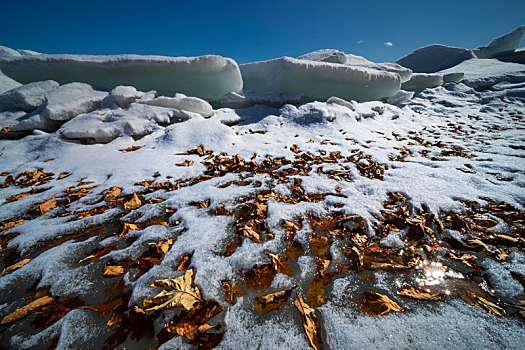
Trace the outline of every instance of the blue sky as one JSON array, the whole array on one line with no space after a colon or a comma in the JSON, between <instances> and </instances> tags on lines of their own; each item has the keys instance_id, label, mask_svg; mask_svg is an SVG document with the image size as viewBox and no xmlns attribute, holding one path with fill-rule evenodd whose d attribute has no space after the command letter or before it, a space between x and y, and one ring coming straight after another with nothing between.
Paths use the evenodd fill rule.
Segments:
<instances>
[{"instance_id":1,"label":"blue sky","mask_svg":"<svg viewBox=\"0 0 525 350\"><path fill-rule=\"evenodd\" d=\"M363 56L374 61L394 61L414 49L432 43L471 48L488 44L491 40L525 23L525 0L478 0L356 1L322 0L207 1L151 1L71 0L66 1L40 0L0 0L0 45L16 48L24 48L46 53L116 54L122 53L153 54L176 56L192 56L206 54L218 54L233 58L241 63L284 56L295 56L321 48L334 48Z\"/></svg>"}]
</instances>

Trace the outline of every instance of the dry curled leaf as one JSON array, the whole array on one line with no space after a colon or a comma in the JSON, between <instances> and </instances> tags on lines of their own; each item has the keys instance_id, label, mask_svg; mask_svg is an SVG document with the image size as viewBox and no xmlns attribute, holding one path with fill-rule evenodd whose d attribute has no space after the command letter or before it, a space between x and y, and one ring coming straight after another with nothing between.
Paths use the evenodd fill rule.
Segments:
<instances>
[{"instance_id":1,"label":"dry curled leaf","mask_svg":"<svg viewBox=\"0 0 525 350\"><path fill-rule=\"evenodd\" d=\"M139 208L142 204L141 200L139 198L136 193L134 193L131 199L125 203L124 204L124 209L129 210L133 210Z\"/></svg>"},{"instance_id":2,"label":"dry curled leaf","mask_svg":"<svg viewBox=\"0 0 525 350\"><path fill-rule=\"evenodd\" d=\"M0 278L1 277L14 271L24 266L33 260L31 259L27 258L29 259L24 259L10 266L5 268L0 274Z\"/></svg>"},{"instance_id":3,"label":"dry curled leaf","mask_svg":"<svg viewBox=\"0 0 525 350\"><path fill-rule=\"evenodd\" d=\"M391 311L397 312L404 311L404 309L385 295L383 294L372 292L365 292L358 298L357 303L362 312L374 316L380 316L388 314Z\"/></svg>"},{"instance_id":4,"label":"dry curled leaf","mask_svg":"<svg viewBox=\"0 0 525 350\"><path fill-rule=\"evenodd\" d=\"M19 320L32 313L37 310L37 309L54 301L54 298L47 296L43 296L20 308L16 310L12 313L6 316L0 323L2 325L8 324Z\"/></svg>"},{"instance_id":5,"label":"dry curled leaf","mask_svg":"<svg viewBox=\"0 0 525 350\"><path fill-rule=\"evenodd\" d=\"M99 304L82 306L79 308L87 309L95 311L97 311L99 317L105 318L109 316L115 309L122 305L123 305L124 301L123 297L118 297L109 300L103 304Z\"/></svg>"},{"instance_id":6,"label":"dry curled leaf","mask_svg":"<svg viewBox=\"0 0 525 350\"><path fill-rule=\"evenodd\" d=\"M276 272L272 264L264 264L262 265L255 265L251 270L247 271L244 275L244 279L247 286L248 287L255 290L264 290L270 287L272 283L275 276Z\"/></svg>"},{"instance_id":7,"label":"dry curled leaf","mask_svg":"<svg viewBox=\"0 0 525 350\"><path fill-rule=\"evenodd\" d=\"M294 303L295 306L299 311L301 315L304 329L308 340L311 347L317 350L321 350L322 341L321 334L321 327L317 317L315 313L315 309L311 307L298 295Z\"/></svg>"},{"instance_id":8,"label":"dry curled leaf","mask_svg":"<svg viewBox=\"0 0 525 350\"><path fill-rule=\"evenodd\" d=\"M142 146L134 145L136 146L131 146L125 149L121 149L118 151L125 152L132 152L138 150L142 148Z\"/></svg>"},{"instance_id":9,"label":"dry curled leaf","mask_svg":"<svg viewBox=\"0 0 525 350\"><path fill-rule=\"evenodd\" d=\"M329 242L327 237L323 236L319 237L311 236L310 239L310 248L313 254L318 256L326 254L330 246Z\"/></svg>"},{"instance_id":10,"label":"dry curled leaf","mask_svg":"<svg viewBox=\"0 0 525 350\"><path fill-rule=\"evenodd\" d=\"M438 293L440 292L435 293L427 292L419 288L415 287L403 287L399 292L400 295L410 298L419 300L432 301L437 301L442 299L443 295L443 293Z\"/></svg>"},{"instance_id":11,"label":"dry curled leaf","mask_svg":"<svg viewBox=\"0 0 525 350\"><path fill-rule=\"evenodd\" d=\"M188 311L184 310L173 320L166 324L164 327L168 332L175 333L181 336L185 335L189 339L193 339L194 337L193 333L198 327L214 317L223 310L222 306L214 300L206 300L199 303Z\"/></svg>"},{"instance_id":12,"label":"dry curled leaf","mask_svg":"<svg viewBox=\"0 0 525 350\"><path fill-rule=\"evenodd\" d=\"M297 241L292 241L286 248L286 258L289 259L295 259L301 256L303 252L303 247L301 243Z\"/></svg>"},{"instance_id":13,"label":"dry curled leaf","mask_svg":"<svg viewBox=\"0 0 525 350\"><path fill-rule=\"evenodd\" d=\"M112 187L108 189L102 192L102 193L104 196L104 200L106 200L108 198L115 198L119 196L122 192L122 189L117 187Z\"/></svg>"},{"instance_id":14,"label":"dry curled leaf","mask_svg":"<svg viewBox=\"0 0 525 350\"><path fill-rule=\"evenodd\" d=\"M38 208L41 214L44 214L55 208L57 203L56 200L56 198L52 198L39 205Z\"/></svg>"},{"instance_id":15,"label":"dry curled leaf","mask_svg":"<svg viewBox=\"0 0 525 350\"><path fill-rule=\"evenodd\" d=\"M181 259L178 265L176 270L178 271L182 271L186 270L189 266L190 265L193 254L194 253L188 253L182 256L181 255Z\"/></svg>"},{"instance_id":16,"label":"dry curled leaf","mask_svg":"<svg viewBox=\"0 0 525 350\"><path fill-rule=\"evenodd\" d=\"M103 272L103 276L107 277L111 277L118 276L124 273L125 271L123 266L117 265L105 265L104 268Z\"/></svg>"},{"instance_id":17,"label":"dry curled leaf","mask_svg":"<svg viewBox=\"0 0 525 350\"><path fill-rule=\"evenodd\" d=\"M262 243L262 240L260 234L253 229L252 227L245 225L240 229L241 234L246 237L251 239L255 242L260 243Z\"/></svg>"},{"instance_id":18,"label":"dry curled leaf","mask_svg":"<svg viewBox=\"0 0 525 350\"><path fill-rule=\"evenodd\" d=\"M162 291L153 298L144 299L143 304L147 312L151 311L181 307L187 310L191 309L195 303L203 301L201 294L200 289L193 284L193 269L189 269L180 277L173 279L156 280L152 285L152 287L161 287L165 289Z\"/></svg>"},{"instance_id":19,"label":"dry curled leaf","mask_svg":"<svg viewBox=\"0 0 525 350\"><path fill-rule=\"evenodd\" d=\"M268 252L265 252L271 259L275 269L277 272L290 276L292 275L292 267L289 261L288 261L277 254L273 254Z\"/></svg>"},{"instance_id":20,"label":"dry curled leaf","mask_svg":"<svg viewBox=\"0 0 525 350\"><path fill-rule=\"evenodd\" d=\"M236 285L229 281L222 281L222 286L225 291L225 300L232 305L236 305L237 297L240 296L244 296L245 294L244 290L240 287Z\"/></svg>"},{"instance_id":21,"label":"dry curled leaf","mask_svg":"<svg viewBox=\"0 0 525 350\"><path fill-rule=\"evenodd\" d=\"M287 290L256 297L254 301L254 307L260 315L264 315L272 311L275 311L279 309L284 305L285 305L287 301L291 295L294 288Z\"/></svg>"},{"instance_id":22,"label":"dry curled leaf","mask_svg":"<svg viewBox=\"0 0 525 350\"><path fill-rule=\"evenodd\" d=\"M193 201L188 203L188 205L192 206L196 206L196 207L204 209L204 208L208 208L210 205L210 199L206 199L208 200L200 201Z\"/></svg>"}]
</instances>

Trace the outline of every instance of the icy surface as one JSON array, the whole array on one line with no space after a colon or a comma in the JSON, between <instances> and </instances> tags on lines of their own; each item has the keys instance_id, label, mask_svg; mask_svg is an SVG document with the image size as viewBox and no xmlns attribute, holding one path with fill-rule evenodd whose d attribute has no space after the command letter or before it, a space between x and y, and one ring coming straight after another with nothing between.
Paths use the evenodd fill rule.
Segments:
<instances>
[{"instance_id":1,"label":"icy surface","mask_svg":"<svg viewBox=\"0 0 525 350\"><path fill-rule=\"evenodd\" d=\"M386 71L396 73L400 75L403 82L408 81L410 78L412 70L395 63L378 63L372 62L364 58L364 57L346 53L333 49L326 49L322 50L319 50L296 57L299 59L345 64L351 66L375 69L382 71Z\"/></svg>"},{"instance_id":2,"label":"icy surface","mask_svg":"<svg viewBox=\"0 0 525 350\"><path fill-rule=\"evenodd\" d=\"M427 88L433 88L442 85L444 81L444 77L443 74L421 73L413 73L410 80L402 84L402 89L410 91L418 91L423 90Z\"/></svg>"},{"instance_id":3,"label":"icy surface","mask_svg":"<svg viewBox=\"0 0 525 350\"><path fill-rule=\"evenodd\" d=\"M62 84L74 82L82 82L111 89L121 85L130 85L142 91L157 90L161 95L172 96L176 93L181 93L202 98L218 99L228 92L234 91L239 92L242 88L242 81L238 66L232 59L211 55L196 57L174 57L127 55L105 56L79 55L40 55L22 56L17 52L18 56L10 55L0 55L0 69L8 76L23 83L52 79Z\"/></svg>"},{"instance_id":4,"label":"icy surface","mask_svg":"<svg viewBox=\"0 0 525 350\"><path fill-rule=\"evenodd\" d=\"M334 95L347 100L353 99L359 101L375 100L392 96L400 89L401 78L398 74L374 69L355 66L349 66L337 63L318 62L284 57L273 60L244 64L240 66L244 83L244 89L259 94L264 94L273 92L280 93L304 93L306 99L325 100Z\"/></svg>"},{"instance_id":5,"label":"icy surface","mask_svg":"<svg viewBox=\"0 0 525 350\"><path fill-rule=\"evenodd\" d=\"M134 87L130 86L118 86L111 91L101 102L101 107L107 107L111 108L116 107L124 108L128 107L131 103L145 95L144 92L138 91Z\"/></svg>"},{"instance_id":6,"label":"icy surface","mask_svg":"<svg viewBox=\"0 0 525 350\"><path fill-rule=\"evenodd\" d=\"M475 49L474 52L477 57L482 59L489 58L493 58L499 55L507 54L516 50L519 46L522 38L525 31L525 25L523 25L513 30L513 31L495 39L486 46L482 46Z\"/></svg>"},{"instance_id":7,"label":"icy surface","mask_svg":"<svg viewBox=\"0 0 525 350\"><path fill-rule=\"evenodd\" d=\"M423 47L422 47L415 50L395 62L400 65L409 68L414 72L421 73L432 73L449 68L453 67L466 60L476 57L472 50L435 44Z\"/></svg>"},{"instance_id":8,"label":"icy surface","mask_svg":"<svg viewBox=\"0 0 525 350\"><path fill-rule=\"evenodd\" d=\"M18 82L3 74L1 70L0 71L0 94L10 90L14 88L19 87L23 85Z\"/></svg>"},{"instance_id":9,"label":"icy surface","mask_svg":"<svg viewBox=\"0 0 525 350\"><path fill-rule=\"evenodd\" d=\"M168 97L162 96L151 99L141 99L138 103L154 106L176 109L187 111L200 114L204 117L209 117L213 115L213 109L211 105L207 102L199 98L195 97L188 97L183 94L176 94L175 97Z\"/></svg>"},{"instance_id":10,"label":"icy surface","mask_svg":"<svg viewBox=\"0 0 525 350\"><path fill-rule=\"evenodd\" d=\"M231 108L246 108L258 104L270 106L279 107L285 104L298 104L303 100L304 94L300 93L290 94L285 94L271 93L262 95L248 94L242 95L231 91L223 96L220 101L221 106Z\"/></svg>"},{"instance_id":11,"label":"icy surface","mask_svg":"<svg viewBox=\"0 0 525 350\"><path fill-rule=\"evenodd\" d=\"M0 95L0 110L5 109L18 110L27 112L31 112L46 102L45 94L50 91L58 88L59 84L57 82L50 80L23 85Z\"/></svg>"}]
</instances>

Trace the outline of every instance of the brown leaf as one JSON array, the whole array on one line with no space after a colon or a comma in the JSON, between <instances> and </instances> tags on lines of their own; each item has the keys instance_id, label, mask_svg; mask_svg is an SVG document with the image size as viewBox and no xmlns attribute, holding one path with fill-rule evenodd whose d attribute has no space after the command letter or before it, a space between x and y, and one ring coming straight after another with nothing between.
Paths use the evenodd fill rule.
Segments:
<instances>
[{"instance_id":1,"label":"brown leaf","mask_svg":"<svg viewBox=\"0 0 525 350\"><path fill-rule=\"evenodd\" d=\"M109 207L105 206L100 206L102 207L97 207L90 210L85 211L76 213L78 214L77 219L79 220L88 217L101 214L105 212L105 211L109 209Z\"/></svg>"},{"instance_id":2,"label":"brown leaf","mask_svg":"<svg viewBox=\"0 0 525 350\"><path fill-rule=\"evenodd\" d=\"M112 187L108 189L102 192L102 193L104 196L104 200L106 200L108 198L115 198L119 196L122 192L122 189L117 187Z\"/></svg>"},{"instance_id":3,"label":"brown leaf","mask_svg":"<svg viewBox=\"0 0 525 350\"><path fill-rule=\"evenodd\" d=\"M5 268L0 274L0 278L1 277L14 271L24 266L33 260L31 259L27 258L29 259L24 259L10 266Z\"/></svg>"},{"instance_id":4,"label":"brown leaf","mask_svg":"<svg viewBox=\"0 0 525 350\"><path fill-rule=\"evenodd\" d=\"M107 277L111 277L118 276L124 273L125 271L123 266L117 265L105 265L104 267L103 276Z\"/></svg>"},{"instance_id":5,"label":"brown leaf","mask_svg":"<svg viewBox=\"0 0 525 350\"><path fill-rule=\"evenodd\" d=\"M372 292L365 292L358 298L357 303L362 312L374 316L380 316L388 314L391 311L397 312L404 311L404 309L385 295L383 294Z\"/></svg>"},{"instance_id":6,"label":"brown leaf","mask_svg":"<svg viewBox=\"0 0 525 350\"><path fill-rule=\"evenodd\" d=\"M176 270L179 271L185 271L189 266L190 265L193 254L194 253L188 253L182 256L178 266Z\"/></svg>"},{"instance_id":7,"label":"brown leaf","mask_svg":"<svg viewBox=\"0 0 525 350\"><path fill-rule=\"evenodd\" d=\"M311 236L310 239L310 248L313 254L318 256L323 255L327 253L330 246L329 242L327 237L323 236L319 237Z\"/></svg>"},{"instance_id":8,"label":"brown leaf","mask_svg":"<svg viewBox=\"0 0 525 350\"><path fill-rule=\"evenodd\" d=\"M58 179L59 180L63 179L71 175L71 174L67 172L63 172L59 174Z\"/></svg>"},{"instance_id":9,"label":"brown leaf","mask_svg":"<svg viewBox=\"0 0 525 350\"><path fill-rule=\"evenodd\" d=\"M510 272L511 276L519 282L523 287L525 290L525 275L522 274L518 272L512 271Z\"/></svg>"},{"instance_id":10,"label":"brown leaf","mask_svg":"<svg viewBox=\"0 0 525 350\"><path fill-rule=\"evenodd\" d=\"M305 296L306 302L315 308L316 307L322 305L325 301L325 291L322 284L319 280L315 279L314 279L305 290Z\"/></svg>"},{"instance_id":11,"label":"brown leaf","mask_svg":"<svg viewBox=\"0 0 525 350\"><path fill-rule=\"evenodd\" d=\"M297 241L292 241L286 248L286 255L287 259L295 259L301 256L303 252L303 247L301 243Z\"/></svg>"},{"instance_id":12,"label":"brown leaf","mask_svg":"<svg viewBox=\"0 0 525 350\"><path fill-rule=\"evenodd\" d=\"M244 296L245 294L244 290L240 287L236 285L229 281L222 281L222 286L225 291L225 300L232 305L235 305L238 296Z\"/></svg>"},{"instance_id":13,"label":"brown leaf","mask_svg":"<svg viewBox=\"0 0 525 350\"><path fill-rule=\"evenodd\" d=\"M364 271L363 271L358 274L358 276L359 278L365 281L371 281L372 279L371 275L368 273Z\"/></svg>"},{"instance_id":14,"label":"brown leaf","mask_svg":"<svg viewBox=\"0 0 525 350\"><path fill-rule=\"evenodd\" d=\"M139 198L135 192L132 197L128 202L124 203L124 209L129 210L133 210L139 208L142 204L141 200Z\"/></svg>"},{"instance_id":15,"label":"brown leaf","mask_svg":"<svg viewBox=\"0 0 525 350\"><path fill-rule=\"evenodd\" d=\"M419 288L415 287L403 287L399 292L400 295L410 298L419 300L432 301L437 301L442 299L443 295L443 293L435 293L427 292Z\"/></svg>"},{"instance_id":16,"label":"brown leaf","mask_svg":"<svg viewBox=\"0 0 525 350\"><path fill-rule=\"evenodd\" d=\"M273 254L268 252L265 252L271 259L275 269L277 272L290 276L292 275L292 267L290 263L290 262L285 259L284 259L277 254Z\"/></svg>"},{"instance_id":17,"label":"brown leaf","mask_svg":"<svg viewBox=\"0 0 525 350\"><path fill-rule=\"evenodd\" d=\"M298 294L294 304L301 314L303 325L307 338L309 342L310 346L316 350L321 350L322 341L321 334L321 327L317 317L315 313L315 308L310 307Z\"/></svg>"},{"instance_id":18,"label":"brown leaf","mask_svg":"<svg viewBox=\"0 0 525 350\"><path fill-rule=\"evenodd\" d=\"M15 322L34 312L39 308L54 301L54 298L47 296L43 296L20 308L16 310L12 313L6 316L0 323L2 325L10 323Z\"/></svg>"},{"instance_id":19,"label":"brown leaf","mask_svg":"<svg viewBox=\"0 0 525 350\"><path fill-rule=\"evenodd\" d=\"M193 165L194 164L193 160L186 160L183 162L178 164L174 164L178 166L183 166L188 167Z\"/></svg>"},{"instance_id":20,"label":"brown leaf","mask_svg":"<svg viewBox=\"0 0 525 350\"><path fill-rule=\"evenodd\" d=\"M331 261L331 258L327 257L320 257L322 258L318 258L318 260L316 263L316 270L319 275L323 275L329 266Z\"/></svg>"},{"instance_id":21,"label":"brown leaf","mask_svg":"<svg viewBox=\"0 0 525 350\"><path fill-rule=\"evenodd\" d=\"M247 287L256 290L264 290L270 287L272 283L275 276L276 272L272 264L264 264L262 265L256 265L250 270L244 273L244 279Z\"/></svg>"},{"instance_id":22,"label":"brown leaf","mask_svg":"<svg viewBox=\"0 0 525 350\"><path fill-rule=\"evenodd\" d=\"M196 302L203 302L200 289L193 284L193 269L189 269L180 277L173 279L156 280L152 285L154 287L162 287L165 289L162 291L153 298L144 299L143 304L147 312L158 310L169 309L178 307L182 307L187 310L190 310Z\"/></svg>"},{"instance_id":23,"label":"brown leaf","mask_svg":"<svg viewBox=\"0 0 525 350\"><path fill-rule=\"evenodd\" d=\"M121 149L118 151L125 152L132 152L140 149L144 146L140 146L136 145L135 146L131 146L125 149Z\"/></svg>"},{"instance_id":24,"label":"brown leaf","mask_svg":"<svg viewBox=\"0 0 525 350\"><path fill-rule=\"evenodd\" d=\"M56 208L56 198L52 198L39 205L38 207L41 214L44 214L55 208Z\"/></svg>"},{"instance_id":25,"label":"brown leaf","mask_svg":"<svg viewBox=\"0 0 525 350\"><path fill-rule=\"evenodd\" d=\"M195 206L201 208L208 208L210 204L210 199L203 201L193 201L188 203L188 205L193 206Z\"/></svg>"},{"instance_id":26,"label":"brown leaf","mask_svg":"<svg viewBox=\"0 0 525 350\"><path fill-rule=\"evenodd\" d=\"M126 235L130 232L134 230L138 230L139 228L137 224L125 223L123 223L123 226L121 231L119 234L120 237L124 237Z\"/></svg>"},{"instance_id":27,"label":"brown leaf","mask_svg":"<svg viewBox=\"0 0 525 350\"><path fill-rule=\"evenodd\" d=\"M101 249L96 249L90 253L87 257L78 261L78 263L81 263L92 260L97 260L117 248L115 247L117 246L111 246Z\"/></svg>"},{"instance_id":28,"label":"brown leaf","mask_svg":"<svg viewBox=\"0 0 525 350\"><path fill-rule=\"evenodd\" d=\"M288 290L278 292L256 297L254 301L254 307L260 315L264 315L272 311L276 311L284 305L285 305L295 287Z\"/></svg>"},{"instance_id":29,"label":"brown leaf","mask_svg":"<svg viewBox=\"0 0 525 350\"><path fill-rule=\"evenodd\" d=\"M184 310L172 321L171 321L164 326L166 330L172 333L176 333L181 336L185 335L188 339L193 339L193 333L198 327L212 318L223 310L222 306L214 300L206 300L199 303L188 311Z\"/></svg>"},{"instance_id":30,"label":"brown leaf","mask_svg":"<svg viewBox=\"0 0 525 350\"><path fill-rule=\"evenodd\" d=\"M29 221L22 218L18 217L20 218L14 218L0 222L0 232L9 230L18 226L24 223L28 222Z\"/></svg>"},{"instance_id":31,"label":"brown leaf","mask_svg":"<svg viewBox=\"0 0 525 350\"><path fill-rule=\"evenodd\" d=\"M124 301L122 297L117 297L119 298L114 298L109 300L105 303L101 304L91 305L82 306L79 308L87 309L95 311L97 311L99 317L105 318L109 316L115 309L122 305L123 305Z\"/></svg>"},{"instance_id":32,"label":"brown leaf","mask_svg":"<svg viewBox=\"0 0 525 350\"><path fill-rule=\"evenodd\" d=\"M480 307L487 312L498 316L502 316L502 308L495 304L490 301L490 295L477 286L463 280L454 279L450 281L453 285L453 290L465 301L471 305Z\"/></svg>"},{"instance_id":33,"label":"brown leaf","mask_svg":"<svg viewBox=\"0 0 525 350\"><path fill-rule=\"evenodd\" d=\"M253 229L252 227L245 225L240 229L241 234L246 237L251 239L255 242L260 243L262 243L262 240L260 234Z\"/></svg>"}]
</instances>

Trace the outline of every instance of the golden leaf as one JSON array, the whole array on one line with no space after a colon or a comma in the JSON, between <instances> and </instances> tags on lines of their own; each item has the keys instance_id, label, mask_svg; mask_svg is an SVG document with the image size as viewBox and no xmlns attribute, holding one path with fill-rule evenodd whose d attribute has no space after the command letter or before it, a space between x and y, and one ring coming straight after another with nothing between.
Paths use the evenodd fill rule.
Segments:
<instances>
[{"instance_id":1,"label":"golden leaf","mask_svg":"<svg viewBox=\"0 0 525 350\"><path fill-rule=\"evenodd\" d=\"M292 241L286 248L286 255L287 259L295 259L302 255L303 251L303 247L301 243L297 241Z\"/></svg>"},{"instance_id":2,"label":"golden leaf","mask_svg":"<svg viewBox=\"0 0 525 350\"><path fill-rule=\"evenodd\" d=\"M410 298L419 300L432 301L437 301L442 299L443 295L442 293L433 293L427 292L416 287L403 287L399 292L400 295Z\"/></svg>"},{"instance_id":3,"label":"golden leaf","mask_svg":"<svg viewBox=\"0 0 525 350\"><path fill-rule=\"evenodd\" d=\"M358 298L357 303L362 312L374 316L380 316L388 314L391 311L397 312L404 311L404 309L385 295L383 294L372 292L365 292Z\"/></svg>"},{"instance_id":4,"label":"golden leaf","mask_svg":"<svg viewBox=\"0 0 525 350\"><path fill-rule=\"evenodd\" d=\"M6 316L0 323L2 325L3 325L17 321L32 313L41 307L54 301L54 298L47 296L43 296L20 308L16 310L12 313Z\"/></svg>"},{"instance_id":5,"label":"golden leaf","mask_svg":"<svg viewBox=\"0 0 525 350\"><path fill-rule=\"evenodd\" d=\"M103 276L110 277L117 276L122 274L125 272L123 266L117 265L105 265L104 267Z\"/></svg>"},{"instance_id":6,"label":"golden leaf","mask_svg":"<svg viewBox=\"0 0 525 350\"><path fill-rule=\"evenodd\" d=\"M126 235L130 232L134 230L138 230L139 229L138 225L129 223L123 223L123 227L120 233L119 234L120 237L124 237Z\"/></svg>"},{"instance_id":7,"label":"golden leaf","mask_svg":"<svg viewBox=\"0 0 525 350\"><path fill-rule=\"evenodd\" d=\"M189 269L180 277L173 279L156 280L152 285L152 287L162 287L165 289L162 291L153 298L144 300L143 304L147 312L151 311L181 307L187 310L191 309L195 303L203 301L201 294L200 289L194 285L192 277L193 275L193 269Z\"/></svg>"},{"instance_id":8,"label":"golden leaf","mask_svg":"<svg viewBox=\"0 0 525 350\"><path fill-rule=\"evenodd\" d=\"M315 308L310 307L298 294L294 304L301 314L304 329L308 340L311 347L317 350L321 350L322 339L320 334L321 330L321 326L315 313Z\"/></svg>"},{"instance_id":9,"label":"golden leaf","mask_svg":"<svg viewBox=\"0 0 525 350\"><path fill-rule=\"evenodd\" d=\"M284 259L277 254L273 254L268 252L265 252L271 259L275 269L277 272L290 276L292 275L292 267L290 263L290 262L285 259Z\"/></svg>"},{"instance_id":10,"label":"golden leaf","mask_svg":"<svg viewBox=\"0 0 525 350\"><path fill-rule=\"evenodd\" d=\"M115 309L122 305L123 305L124 301L122 297L116 297L118 298L111 299L106 302L107 303L101 304L91 305L81 306L80 308L88 309L90 310L97 311L99 317L105 318L111 314Z\"/></svg>"},{"instance_id":11,"label":"golden leaf","mask_svg":"<svg viewBox=\"0 0 525 350\"><path fill-rule=\"evenodd\" d=\"M232 305L235 305L238 296L244 296L245 294L244 290L240 287L236 285L229 281L222 281L222 287L224 288L225 292L225 300Z\"/></svg>"},{"instance_id":12,"label":"golden leaf","mask_svg":"<svg viewBox=\"0 0 525 350\"><path fill-rule=\"evenodd\" d=\"M136 193L134 193L131 199L125 203L124 204L124 209L129 210L133 210L139 208L142 204L142 203Z\"/></svg>"},{"instance_id":13,"label":"golden leaf","mask_svg":"<svg viewBox=\"0 0 525 350\"><path fill-rule=\"evenodd\" d=\"M131 146L125 149L121 149L118 151L125 152L132 152L142 148L142 146L134 145L136 146Z\"/></svg>"},{"instance_id":14,"label":"golden leaf","mask_svg":"<svg viewBox=\"0 0 525 350\"><path fill-rule=\"evenodd\" d=\"M175 333L181 336L185 335L189 339L193 339L194 335L193 334L195 330L199 328L199 326L211 319L223 310L222 306L214 300L205 300L207 301L200 302L189 311L182 311L174 320L167 323L164 327L168 332ZM201 330L206 330L210 328L205 327Z\"/></svg>"},{"instance_id":15,"label":"golden leaf","mask_svg":"<svg viewBox=\"0 0 525 350\"><path fill-rule=\"evenodd\" d=\"M295 287L288 290L278 292L256 297L254 301L254 307L260 315L264 315L272 311L278 310L280 308L285 305Z\"/></svg>"},{"instance_id":16,"label":"golden leaf","mask_svg":"<svg viewBox=\"0 0 525 350\"><path fill-rule=\"evenodd\" d=\"M315 279L314 279L305 290L305 298L307 303L314 307L316 307L322 305L325 301L325 291L322 284L319 280Z\"/></svg>"},{"instance_id":17,"label":"golden leaf","mask_svg":"<svg viewBox=\"0 0 525 350\"><path fill-rule=\"evenodd\" d=\"M255 242L260 243L262 243L262 240L259 233L255 231L252 227L245 225L240 229L240 232L246 237L251 239Z\"/></svg>"},{"instance_id":18,"label":"golden leaf","mask_svg":"<svg viewBox=\"0 0 525 350\"><path fill-rule=\"evenodd\" d=\"M56 198L52 198L39 205L38 207L41 213L44 214L55 208L56 208Z\"/></svg>"},{"instance_id":19,"label":"golden leaf","mask_svg":"<svg viewBox=\"0 0 525 350\"><path fill-rule=\"evenodd\" d=\"M121 193L122 191L123 190L117 187L112 187L108 189L102 192L102 193L104 196L104 200L105 200L110 197L118 197Z\"/></svg>"},{"instance_id":20,"label":"golden leaf","mask_svg":"<svg viewBox=\"0 0 525 350\"><path fill-rule=\"evenodd\" d=\"M328 240L328 238L324 236L319 237L311 236L310 239L310 246L311 250L314 255L322 255L326 254L330 246Z\"/></svg>"},{"instance_id":21,"label":"golden leaf","mask_svg":"<svg viewBox=\"0 0 525 350\"><path fill-rule=\"evenodd\" d=\"M264 290L270 287L275 276L276 272L272 264L265 264L261 265L255 265L251 270L247 271L244 275L244 279L247 287L251 288L255 290Z\"/></svg>"},{"instance_id":22,"label":"golden leaf","mask_svg":"<svg viewBox=\"0 0 525 350\"><path fill-rule=\"evenodd\" d=\"M0 274L0 278L1 277L14 271L24 266L33 260L31 259L27 258L29 259L24 259L10 266L5 268Z\"/></svg>"}]
</instances>

